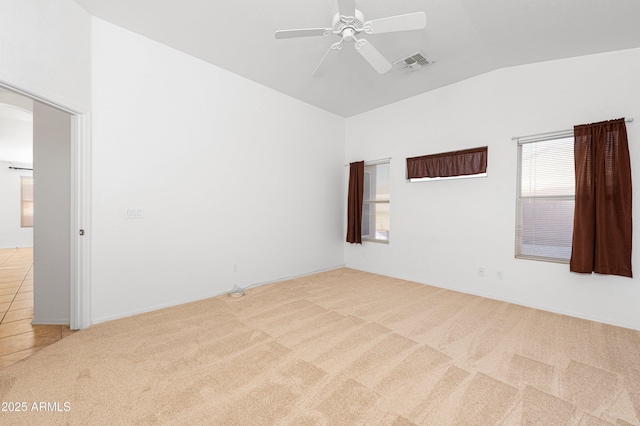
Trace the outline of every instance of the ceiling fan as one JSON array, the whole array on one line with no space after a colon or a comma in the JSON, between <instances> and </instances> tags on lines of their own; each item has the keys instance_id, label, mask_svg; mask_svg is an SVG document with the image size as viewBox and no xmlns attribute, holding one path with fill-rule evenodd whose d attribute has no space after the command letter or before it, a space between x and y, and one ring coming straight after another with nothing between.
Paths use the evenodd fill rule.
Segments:
<instances>
[{"instance_id":1,"label":"ceiling fan","mask_svg":"<svg viewBox=\"0 0 640 426\"><path fill-rule=\"evenodd\" d=\"M391 63L365 39L356 37L359 33L373 34L422 29L426 27L426 16L424 12L419 12L382 18L369 21L365 21L362 12L355 8L355 0L338 0L338 13L334 16L331 28L313 28L275 31L275 38L279 39L303 37L337 35L341 40L333 44L325 54L313 72L314 76L319 75L325 70L328 64L340 51L345 43L353 42L356 49L363 57L378 73L383 74L392 68Z\"/></svg>"}]
</instances>

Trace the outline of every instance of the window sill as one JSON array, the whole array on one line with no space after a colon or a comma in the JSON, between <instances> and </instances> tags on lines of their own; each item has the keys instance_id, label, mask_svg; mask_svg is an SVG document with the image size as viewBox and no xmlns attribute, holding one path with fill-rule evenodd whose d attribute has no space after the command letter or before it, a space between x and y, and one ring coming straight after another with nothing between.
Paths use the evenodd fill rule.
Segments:
<instances>
[{"instance_id":1,"label":"window sill","mask_svg":"<svg viewBox=\"0 0 640 426\"><path fill-rule=\"evenodd\" d=\"M363 238L362 241L363 242L369 242L383 244L389 244L389 240L371 239L367 239Z\"/></svg>"},{"instance_id":2,"label":"window sill","mask_svg":"<svg viewBox=\"0 0 640 426\"><path fill-rule=\"evenodd\" d=\"M453 180L478 178L487 177L487 173L479 173L481 174L466 175L446 177L420 178L416 178L406 179L410 183L425 182L432 181Z\"/></svg>"},{"instance_id":3,"label":"window sill","mask_svg":"<svg viewBox=\"0 0 640 426\"><path fill-rule=\"evenodd\" d=\"M549 258L521 255L516 255L515 258L518 259L527 260L540 261L552 263L563 264L569 264L571 260Z\"/></svg>"}]
</instances>

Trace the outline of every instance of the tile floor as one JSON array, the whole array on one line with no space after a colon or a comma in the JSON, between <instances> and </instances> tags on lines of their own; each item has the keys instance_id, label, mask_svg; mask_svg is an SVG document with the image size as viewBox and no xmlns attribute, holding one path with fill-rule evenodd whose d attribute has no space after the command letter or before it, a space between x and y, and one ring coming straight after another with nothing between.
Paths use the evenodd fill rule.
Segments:
<instances>
[{"instance_id":1,"label":"tile floor","mask_svg":"<svg viewBox=\"0 0 640 426\"><path fill-rule=\"evenodd\" d=\"M31 325L33 314L33 248L17 248L15 249L0 249L0 369L17 362L26 357L72 333L68 325Z\"/></svg>"}]
</instances>

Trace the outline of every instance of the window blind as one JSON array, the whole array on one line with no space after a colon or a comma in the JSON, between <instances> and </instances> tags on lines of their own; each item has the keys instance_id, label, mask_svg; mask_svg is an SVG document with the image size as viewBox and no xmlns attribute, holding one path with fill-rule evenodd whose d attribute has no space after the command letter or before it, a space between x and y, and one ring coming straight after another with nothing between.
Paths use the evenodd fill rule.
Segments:
<instances>
[{"instance_id":1,"label":"window blind","mask_svg":"<svg viewBox=\"0 0 640 426\"><path fill-rule=\"evenodd\" d=\"M369 241L388 242L389 238L390 189L390 164L388 161L383 163L365 164L364 173L364 186L362 228L362 238Z\"/></svg>"},{"instance_id":2,"label":"window blind","mask_svg":"<svg viewBox=\"0 0 640 426\"><path fill-rule=\"evenodd\" d=\"M568 263L571 255L575 198L574 147L572 131L540 139L530 139L518 142L518 169L516 235L516 257Z\"/></svg>"}]
</instances>

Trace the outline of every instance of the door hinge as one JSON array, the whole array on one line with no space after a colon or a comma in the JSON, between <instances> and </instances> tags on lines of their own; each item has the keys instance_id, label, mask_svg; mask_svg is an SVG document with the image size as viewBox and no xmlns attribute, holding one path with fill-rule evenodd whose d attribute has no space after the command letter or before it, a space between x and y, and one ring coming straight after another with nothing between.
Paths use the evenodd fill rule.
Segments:
<instances>
[{"instance_id":1,"label":"door hinge","mask_svg":"<svg viewBox=\"0 0 640 426\"><path fill-rule=\"evenodd\" d=\"M84 229L80 229L79 231L79 235L82 236L84 236L85 232Z\"/></svg>"}]
</instances>

